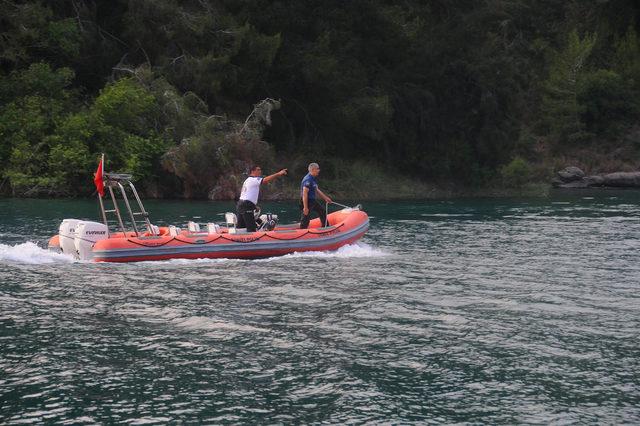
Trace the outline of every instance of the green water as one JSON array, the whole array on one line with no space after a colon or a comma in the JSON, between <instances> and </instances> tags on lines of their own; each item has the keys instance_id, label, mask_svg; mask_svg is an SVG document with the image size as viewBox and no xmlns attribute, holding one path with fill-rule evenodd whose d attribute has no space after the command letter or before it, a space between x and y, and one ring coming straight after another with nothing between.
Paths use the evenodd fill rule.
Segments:
<instances>
[{"instance_id":1,"label":"green water","mask_svg":"<svg viewBox=\"0 0 640 426\"><path fill-rule=\"evenodd\" d=\"M365 210L371 215L371 229L361 243L330 253L313 253L254 261L228 260L173 261L122 265L76 263L40 248L65 217L97 218L94 200L0 200L0 423L165 423L176 420L212 423L563 423L640 423L640 193L628 191L558 193L547 199L453 200L412 203L366 203ZM219 221L232 203L180 202L148 202L152 219L156 224ZM266 205L286 221L297 219L296 205L286 203Z\"/></svg>"}]
</instances>

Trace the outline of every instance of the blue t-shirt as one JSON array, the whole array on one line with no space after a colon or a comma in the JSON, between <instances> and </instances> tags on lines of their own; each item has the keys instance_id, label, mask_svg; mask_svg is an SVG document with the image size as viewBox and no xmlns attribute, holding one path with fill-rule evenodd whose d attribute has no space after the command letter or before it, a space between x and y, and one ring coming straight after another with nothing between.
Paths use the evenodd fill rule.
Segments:
<instances>
[{"instance_id":1,"label":"blue t-shirt","mask_svg":"<svg viewBox=\"0 0 640 426\"><path fill-rule=\"evenodd\" d=\"M312 201L316 199L316 190L318 186L315 178L311 174L307 174L303 179L301 183L301 199L302 195L303 188L308 188L308 201Z\"/></svg>"}]
</instances>

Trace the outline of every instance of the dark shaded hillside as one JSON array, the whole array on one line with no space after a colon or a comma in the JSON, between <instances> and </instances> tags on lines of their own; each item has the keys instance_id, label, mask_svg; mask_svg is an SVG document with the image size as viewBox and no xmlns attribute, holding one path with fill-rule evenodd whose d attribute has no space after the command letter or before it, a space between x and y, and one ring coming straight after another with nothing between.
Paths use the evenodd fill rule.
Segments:
<instances>
[{"instance_id":1,"label":"dark shaded hillside","mask_svg":"<svg viewBox=\"0 0 640 426\"><path fill-rule=\"evenodd\" d=\"M233 198L248 164L260 161L267 169L288 166L301 175L308 160L321 161L326 179L356 189L373 179L391 192L410 178L463 187L519 186L547 178L553 169L571 163L596 172L640 167L640 43L637 33L640 6L632 0L434 1L204 1L139 0L135 1L5 1L0 2L0 192L18 195L62 194L91 194L91 176L99 152L107 153L108 169L127 170L137 177L148 196ZM274 196L286 196L287 190L280 187Z\"/></svg>"}]
</instances>

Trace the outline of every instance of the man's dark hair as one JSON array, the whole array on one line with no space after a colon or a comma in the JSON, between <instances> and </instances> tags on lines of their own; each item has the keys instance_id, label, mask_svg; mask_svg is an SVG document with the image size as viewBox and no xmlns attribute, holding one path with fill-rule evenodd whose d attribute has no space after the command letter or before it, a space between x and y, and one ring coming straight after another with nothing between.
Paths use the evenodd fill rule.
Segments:
<instances>
[{"instance_id":1,"label":"man's dark hair","mask_svg":"<svg viewBox=\"0 0 640 426\"><path fill-rule=\"evenodd\" d=\"M256 164L255 164L250 167L249 172L250 173L254 172L257 168L260 168L260 166Z\"/></svg>"}]
</instances>

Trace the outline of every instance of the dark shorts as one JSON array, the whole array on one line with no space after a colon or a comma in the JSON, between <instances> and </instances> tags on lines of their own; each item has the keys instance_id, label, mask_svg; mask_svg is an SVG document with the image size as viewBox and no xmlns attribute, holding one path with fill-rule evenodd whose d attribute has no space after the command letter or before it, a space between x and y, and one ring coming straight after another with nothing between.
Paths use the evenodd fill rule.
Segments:
<instances>
[{"instance_id":1,"label":"dark shorts","mask_svg":"<svg viewBox=\"0 0 640 426\"><path fill-rule=\"evenodd\" d=\"M246 228L248 232L255 232L257 228L254 213L256 206L254 203L246 200L239 200L237 207L237 228Z\"/></svg>"}]
</instances>

